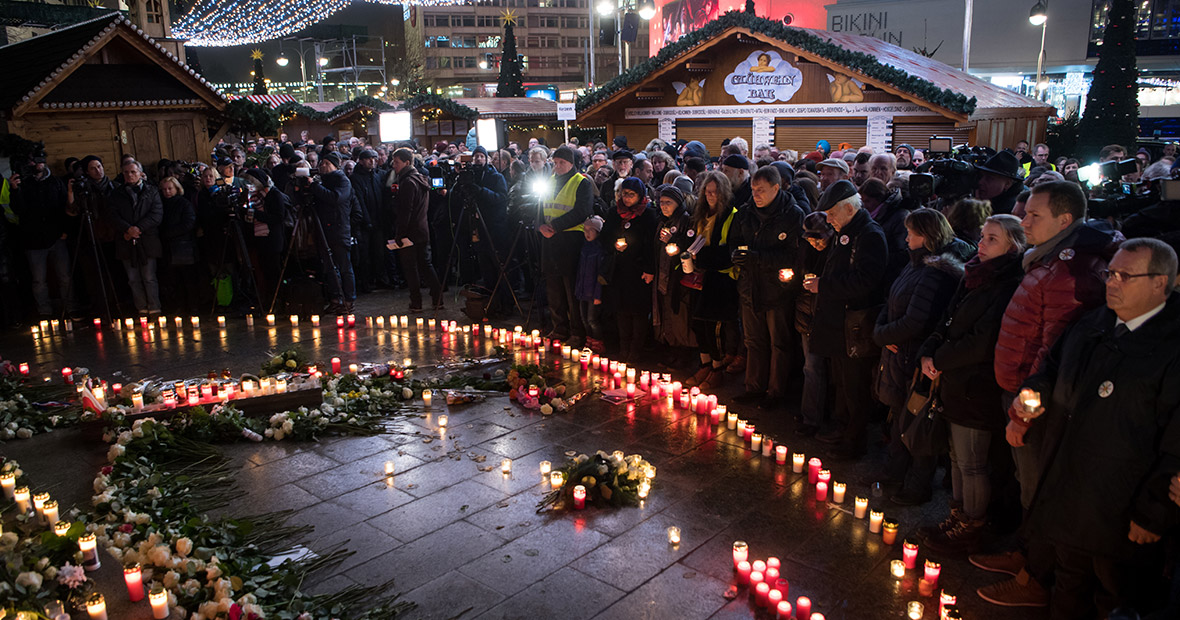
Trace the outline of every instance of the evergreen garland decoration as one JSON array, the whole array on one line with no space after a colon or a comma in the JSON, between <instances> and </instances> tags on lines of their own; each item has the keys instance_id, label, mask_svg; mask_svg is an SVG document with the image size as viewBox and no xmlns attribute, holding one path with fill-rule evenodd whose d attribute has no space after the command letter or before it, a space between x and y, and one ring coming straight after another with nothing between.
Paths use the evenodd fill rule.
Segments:
<instances>
[{"instance_id":1,"label":"evergreen garland decoration","mask_svg":"<svg viewBox=\"0 0 1180 620\"><path fill-rule=\"evenodd\" d=\"M642 82L647 76L676 58L733 27L738 27L771 37L825 59L846 67L953 112L970 115L976 108L976 99L938 86L927 80L880 62L873 55L848 50L801 29L786 26L782 22L758 17L750 13L730 11L660 50L657 55L646 60L578 99L576 108L580 112L607 99L622 90Z\"/></svg>"},{"instance_id":2,"label":"evergreen garland decoration","mask_svg":"<svg viewBox=\"0 0 1180 620\"><path fill-rule=\"evenodd\" d=\"M475 120L480 115L477 110L440 95L429 93L419 93L410 97L401 104L400 109L412 112L424 107L434 107L452 116L470 121Z\"/></svg>"},{"instance_id":3,"label":"evergreen garland decoration","mask_svg":"<svg viewBox=\"0 0 1180 620\"><path fill-rule=\"evenodd\" d=\"M1077 149L1073 152L1085 158L1095 158L1103 146L1114 144L1126 145L1133 150L1138 134L1138 74L1135 50L1135 32L1134 28L1135 4L1132 0L1112 0L1109 10L1092 82L1088 94L1084 113L1080 122Z\"/></svg>"},{"instance_id":4,"label":"evergreen garland decoration","mask_svg":"<svg viewBox=\"0 0 1180 620\"><path fill-rule=\"evenodd\" d=\"M268 105L257 103L244 98L239 98L230 102L225 111L226 116L230 122L230 131L244 137L251 134L263 136L272 136L278 133L280 126L279 114Z\"/></svg>"},{"instance_id":5,"label":"evergreen garland decoration","mask_svg":"<svg viewBox=\"0 0 1180 620\"><path fill-rule=\"evenodd\" d=\"M277 107L275 111L283 122L297 115L311 120L326 121L331 121L362 107L367 107L376 111L386 111L393 110L394 106L384 101L368 95L361 95L350 101L341 103L327 112L321 112L298 102L286 102Z\"/></svg>"}]
</instances>

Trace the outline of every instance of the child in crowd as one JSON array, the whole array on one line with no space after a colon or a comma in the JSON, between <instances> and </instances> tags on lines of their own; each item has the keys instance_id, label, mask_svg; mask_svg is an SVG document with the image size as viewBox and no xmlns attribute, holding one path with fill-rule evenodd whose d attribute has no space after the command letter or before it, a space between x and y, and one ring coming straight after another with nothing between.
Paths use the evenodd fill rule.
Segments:
<instances>
[{"instance_id":1,"label":"child in crowd","mask_svg":"<svg viewBox=\"0 0 1180 620\"><path fill-rule=\"evenodd\" d=\"M602 284L600 280L600 274L604 253L598 238L605 220L597 215L587 219L583 225L586 243L582 246L575 286L575 295L580 304L581 315L585 323L585 331L587 335L586 346L597 352L603 351L601 320L602 304Z\"/></svg>"}]
</instances>

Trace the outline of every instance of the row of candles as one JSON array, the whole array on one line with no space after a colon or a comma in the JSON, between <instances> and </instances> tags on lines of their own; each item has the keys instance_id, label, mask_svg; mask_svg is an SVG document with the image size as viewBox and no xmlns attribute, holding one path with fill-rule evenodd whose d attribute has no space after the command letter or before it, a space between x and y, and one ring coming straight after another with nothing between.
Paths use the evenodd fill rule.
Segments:
<instances>
[{"instance_id":1,"label":"row of candles","mask_svg":"<svg viewBox=\"0 0 1180 620\"><path fill-rule=\"evenodd\" d=\"M183 317L177 316L171 318L160 315L153 322L147 316L111 320L110 327L117 331L134 330L137 322L142 329L166 329L171 321L178 330L188 324L197 331L201 328L200 316ZM478 333L481 324L459 326L456 321L449 321L432 318L415 317L412 325L419 331L423 330L451 332ZM365 327L398 329L411 329L411 319L408 315L362 316ZM31 326L31 332L34 337L73 331L73 320L42 320L36 325ZM293 328L308 320L313 327L320 327L323 322L317 313L303 318L297 314L291 314L286 319ZM333 320L338 328L355 328L359 322L356 314L336 315ZM268 327L275 327L280 319L274 314L267 314L261 319ZM228 323L227 316L222 315L215 317L218 328L226 328ZM257 319L252 315L246 315L245 320L248 327L254 327ZM105 326L102 318L95 318L92 325L98 330ZM487 324L484 335L491 336L491 326ZM518 325L514 333L521 333L522 328Z\"/></svg>"},{"instance_id":2,"label":"row of candles","mask_svg":"<svg viewBox=\"0 0 1180 620\"><path fill-rule=\"evenodd\" d=\"M46 492L32 494L28 486L16 487L15 472L0 473L0 489L8 501L14 501L20 514L31 514L36 518L29 521L51 528L56 536L64 538L68 536L73 524L60 518L58 502ZM80 535L77 540L78 547L82 555L82 566L86 572L96 571L102 566L97 547L97 536L88 532ZM142 569L138 563L124 568L124 576L131 602L144 599L144 589L142 581ZM161 620L170 616L169 599L166 591L157 585L149 595L154 619ZM95 593L85 601L85 605L91 620L107 620L106 603L101 593ZM69 618L62 612L54 611L49 618Z\"/></svg>"},{"instance_id":3,"label":"row of candles","mask_svg":"<svg viewBox=\"0 0 1180 620\"><path fill-rule=\"evenodd\" d=\"M774 457L777 465L786 465L789 454L793 473L807 472L809 484L814 487L816 501L840 504L845 501L847 486L842 482L833 482L830 470L824 469L821 459L800 453L790 453L787 447L756 431L755 426L717 402L717 396L703 394L696 386L686 391L680 382L672 381L670 375L638 370L585 349L579 351L566 345L554 344L561 347L562 357L579 363L582 369L608 373L611 388L626 390L628 396L635 397L642 391L657 400L667 400L668 407L677 407L701 415L708 415L711 425L724 424L739 435L751 450L765 457ZM822 620L823 614L811 614L811 600L801 596L793 605L786 600L787 590L773 587L787 582L779 578L777 565L756 571L760 563L749 564L740 555L749 551L744 542L734 544L734 566L740 583L749 584L756 603L773 611L781 618ZM883 511L870 510L868 497L856 496L852 515L857 519L867 519L870 533L881 534L883 544L895 545L900 525L898 521L886 518ZM907 569L917 569L918 544L907 539L903 544L903 559L890 562L890 573L898 579L903 578ZM932 596L937 589L941 566L937 563L926 559L919 585L919 595ZM944 592L940 594L940 616L943 620L958 617L954 597ZM907 615L915 620L921 618L925 607L919 600L907 604ZM672 525L667 532L669 544L679 545L681 530ZM1029 411L1040 405L1026 402Z\"/></svg>"}]
</instances>

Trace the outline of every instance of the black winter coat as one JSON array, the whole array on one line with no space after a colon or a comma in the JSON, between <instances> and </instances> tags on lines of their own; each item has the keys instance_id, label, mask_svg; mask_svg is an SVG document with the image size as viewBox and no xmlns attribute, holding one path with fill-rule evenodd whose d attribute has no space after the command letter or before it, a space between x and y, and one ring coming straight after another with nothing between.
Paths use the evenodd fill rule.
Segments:
<instances>
[{"instance_id":1,"label":"black winter coat","mask_svg":"<svg viewBox=\"0 0 1180 620\"><path fill-rule=\"evenodd\" d=\"M107 203L113 225L117 235L115 242L116 258L142 264L145 259L163 257L163 249L158 229L163 219L163 204L157 188L141 180L138 186L122 185L108 194ZM140 238L133 240L124 239L123 234L132 226L138 227L141 232Z\"/></svg>"},{"instance_id":2,"label":"black winter coat","mask_svg":"<svg viewBox=\"0 0 1180 620\"><path fill-rule=\"evenodd\" d=\"M416 244L429 243L429 224L428 220L430 192L429 183L423 175L411 166L406 166L399 175L394 171L391 181L397 186L396 190L386 195L389 206L387 210L388 215L384 218L385 224L384 236L386 240L396 239L400 244L402 239L407 238Z\"/></svg>"},{"instance_id":3,"label":"black winter coat","mask_svg":"<svg viewBox=\"0 0 1180 620\"><path fill-rule=\"evenodd\" d=\"M170 265L191 265L196 263L196 216L193 202L188 198L179 195L175 195L163 200L163 217L160 227L160 237L167 250Z\"/></svg>"},{"instance_id":4,"label":"black winter coat","mask_svg":"<svg viewBox=\"0 0 1180 620\"><path fill-rule=\"evenodd\" d=\"M244 234L251 238L260 250L277 255L281 255L285 248L285 223L287 214L292 208L291 202L288 196L274 187L270 187L260 208L256 210L255 219L267 225L268 234L264 237L253 237L253 227L249 224L245 224Z\"/></svg>"},{"instance_id":5,"label":"black winter coat","mask_svg":"<svg viewBox=\"0 0 1180 620\"><path fill-rule=\"evenodd\" d=\"M878 317L873 336L876 344L882 348L877 390L879 401L898 410L907 398L909 386L918 365L918 349L940 321L963 273L963 264L945 250L933 255L923 249L909 251L910 261L891 287L885 306ZM899 349L895 352L886 349L886 345L894 345Z\"/></svg>"},{"instance_id":6,"label":"black winter coat","mask_svg":"<svg viewBox=\"0 0 1180 620\"><path fill-rule=\"evenodd\" d=\"M505 178L491 166L484 166L479 168L473 168L473 177L476 184L471 189L475 194L480 213L490 230L494 232L502 230L507 224L508 212L508 187Z\"/></svg>"},{"instance_id":7,"label":"black winter coat","mask_svg":"<svg viewBox=\"0 0 1180 620\"><path fill-rule=\"evenodd\" d=\"M812 322L811 350L816 354L827 357L846 357L848 353L845 340L845 319L847 311L874 308L882 304L885 297L885 273L888 265L889 249L882 229L864 209L860 209L846 226L835 234L831 245L826 251L829 255L819 279L815 313Z\"/></svg>"},{"instance_id":8,"label":"black winter coat","mask_svg":"<svg viewBox=\"0 0 1180 620\"><path fill-rule=\"evenodd\" d=\"M1168 498L1169 478L1180 470L1180 294L1173 293L1162 311L1135 330L1116 339L1113 334L1117 317L1106 306L1086 313L1061 336L1035 374L1023 386L1041 392L1046 414L1032 423L1045 425L1046 438L1042 454L1045 471L1029 516L1035 533L1083 552L1126 560L1138 547L1127 539L1130 521L1160 536L1180 526L1180 508Z\"/></svg>"},{"instance_id":9,"label":"black winter coat","mask_svg":"<svg viewBox=\"0 0 1180 620\"><path fill-rule=\"evenodd\" d=\"M906 206L901 190L895 190L879 208L874 219L880 225L889 245L889 262L886 274L886 288L895 280L909 262L909 251L906 239L907 235L907 230L904 222L910 211Z\"/></svg>"},{"instance_id":10,"label":"black winter coat","mask_svg":"<svg viewBox=\"0 0 1180 620\"><path fill-rule=\"evenodd\" d=\"M364 220L369 228L383 231L385 226L384 215L384 197L385 189L383 183L383 178L379 170L369 171L358 164L350 178L354 195L360 207L364 213Z\"/></svg>"},{"instance_id":11,"label":"black winter coat","mask_svg":"<svg viewBox=\"0 0 1180 620\"><path fill-rule=\"evenodd\" d=\"M964 427L1000 432L1009 420L1000 405L1002 391L995 378L994 367L995 346L1004 312L1023 275L1020 254L1009 254L983 263L976 257L966 265L967 273L952 299L944 320L923 344L918 353L918 359L931 356L936 369L941 372L939 392L944 406L944 419Z\"/></svg>"},{"instance_id":12,"label":"black winter coat","mask_svg":"<svg viewBox=\"0 0 1180 620\"><path fill-rule=\"evenodd\" d=\"M38 179L31 175L25 175L18 190L12 191L12 205L19 218L19 236L24 249L29 250L40 250L49 248L62 238L67 226L66 213L66 189L60 178L47 174L44 178Z\"/></svg>"},{"instance_id":13,"label":"black winter coat","mask_svg":"<svg viewBox=\"0 0 1180 620\"><path fill-rule=\"evenodd\" d=\"M616 209L607 215L599 240L604 247L606 256L603 269L607 285L604 292L604 297L616 311L648 315L652 306L651 285L643 280L642 275L656 273L652 245L657 233L656 210L648 205L643 212L628 222L624 222ZM619 252L616 243L619 238L626 239L626 249Z\"/></svg>"},{"instance_id":14,"label":"black winter coat","mask_svg":"<svg viewBox=\"0 0 1180 620\"><path fill-rule=\"evenodd\" d=\"M785 283L779 281L779 270L788 268L797 271L801 269L802 222L804 215L790 194L781 190L775 200L763 210L751 204L739 209L730 233L730 249L734 250L741 246L748 246L749 256L739 268L738 288L742 303L753 308L756 313L774 309L792 308L803 278L793 278Z\"/></svg>"},{"instance_id":15,"label":"black winter coat","mask_svg":"<svg viewBox=\"0 0 1180 620\"><path fill-rule=\"evenodd\" d=\"M351 202L352 194L351 183L342 170L337 170L322 176L319 183L313 183L308 189L314 197L314 205L329 243L341 246L349 246L351 239L351 224L350 219L352 208Z\"/></svg>"},{"instance_id":16,"label":"black winter coat","mask_svg":"<svg viewBox=\"0 0 1180 620\"><path fill-rule=\"evenodd\" d=\"M795 329L801 335L807 337L811 335L817 295L800 288L795 307ZM801 244L802 254L802 270L796 270L796 277L801 283L807 273L817 274L822 273L827 259L830 253L827 248L822 252L814 249L805 239Z\"/></svg>"},{"instance_id":17,"label":"black winter coat","mask_svg":"<svg viewBox=\"0 0 1180 620\"><path fill-rule=\"evenodd\" d=\"M709 243L700 249L694 261L694 268L704 274L701 293L697 295L692 314L694 319L710 321L738 321L740 314L739 298L736 280L724 271L732 267L731 254L733 230L733 223L725 243L721 243L725 221L734 210L735 206L727 206L718 213L711 232ZM704 204L697 207L703 210ZM703 233L703 229L694 233Z\"/></svg>"},{"instance_id":18,"label":"black winter coat","mask_svg":"<svg viewBox=\"0 0 1180 620\"><path fill-rule=\"evenodd\" d=\"M671 218L665 217L661 211L657 209L656 233L652 248L656 270L653 286L655 293L670 296L676 306L687 302L690 289L681 286L680 281L683 274L681 263L680 254L687 249L695 238L687 234L691 227L691 216L682 206L674 212ZM660 231L666 228L671 232L670 239L666 242L659 240ZM674 245L677 252L669 256L667 250L669 245Z\"/></svg>"}]
</instances>

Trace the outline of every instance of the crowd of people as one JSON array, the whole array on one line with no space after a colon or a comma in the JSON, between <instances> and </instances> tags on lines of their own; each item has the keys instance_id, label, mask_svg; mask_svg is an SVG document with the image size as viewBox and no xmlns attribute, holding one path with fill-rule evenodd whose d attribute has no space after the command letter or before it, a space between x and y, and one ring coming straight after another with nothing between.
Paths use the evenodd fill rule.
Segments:
<instances>
[{"instance_id":1,"label":"crowd of people","mask_svg":"<svg viewBox=\"0 0 1180 620\"><path fill-rule=\"evenodd\" d=\"M1045 144L974 152L968 181L922 177L942 157L904 144L888 151L822 141L803 155L733 138L714 156L699 140L653 141L636 150L620 135L605 143L571 141L551 149L538 139L492 151L465 141L422 147L286 137L218 147L211 164L161 161L152 169L125 155L111 179L98 156L68 161L58 177L36 153L5 183L4 287L31 287L35 314L89 316L128 296L141 315L219 308L250 312L322 299L325 312L349 313L356 296L378 288L408 287L410 312L443 306L446 285L478 283L488 312L506 314L522 298L548 310L549 337L638 364L658 346L660 363L690 375L686 384L710 391L737 384L736 403L770 417L795 410L795 432L831 445L831 460L859 460L874 442L873 424L881 422L889 460L878 483L896 505L930 502L940 464L947 469L952 500L946 520L921 528L925 544L940 553L969 555L976 567L1013 576L978 592L995 605L1050 607L1053 618L1106 617L1117 608L1177 615L1162 584L1165 536L1175 538L1180 512L1180 299L1175 296L1180 205L1165 200L1131 213L1088 214L1096 190L1079 180L1078 159L1056 158ZM1147 196L1178 174L1174 144L1156 159L1144 148L1119 183L1134 183ZM1019 549L982 555L992 539L1019 526ZM1114 144L1097 153L1100 161L1123 161L1130 150ZM934 410L937 424L918 424Z\"/></svg>"}]
</instances>

